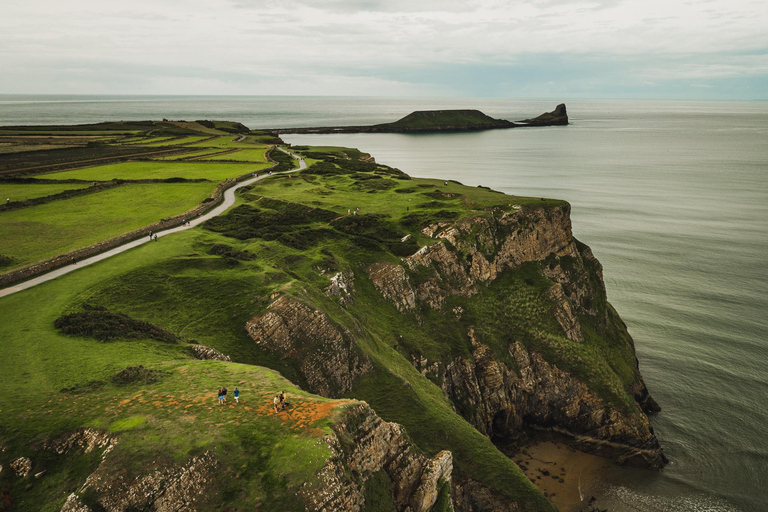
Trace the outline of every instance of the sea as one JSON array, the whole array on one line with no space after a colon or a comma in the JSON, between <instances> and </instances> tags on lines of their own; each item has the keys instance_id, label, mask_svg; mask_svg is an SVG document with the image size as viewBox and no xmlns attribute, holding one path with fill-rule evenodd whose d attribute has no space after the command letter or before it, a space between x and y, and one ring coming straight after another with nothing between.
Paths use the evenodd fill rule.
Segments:
<instances>
[{"instance_id":1,"label":"sea","mask_svg":"<svg viewBox=\"0 0 768 512\"><path fill-rule=\"evenodd\" d=\"M768 102L722 102L571 100L564 98L572 124L562 127L521 128L468 133L285 135L287 143L352 146L371 154L379 161L415 176L457 180L469 186L483 185L509 194L566 199L572 206L573 235L589 245L603 265L609 301L616 307L634 338L641 371L650 391L663 409L651 421L671 463L661 472L625 469L613 471L601 484L599 505L613 512L650 511L743 512L768 511ZM520 120L553 110L558 101L548 100L306 97L50 96L0 95L0 125L89 123L110 120L172 119L177 120L217 119L239 121L252 128L268 128L370 124L393 121L415 110L473 108L497 118Z\"/></svg>"}]
</instances>

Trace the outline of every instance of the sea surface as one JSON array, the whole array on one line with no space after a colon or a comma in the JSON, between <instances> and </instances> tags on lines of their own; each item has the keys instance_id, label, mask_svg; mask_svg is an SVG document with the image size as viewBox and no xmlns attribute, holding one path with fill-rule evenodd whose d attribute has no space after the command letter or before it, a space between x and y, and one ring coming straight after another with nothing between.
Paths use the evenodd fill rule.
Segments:
<instances>
[{"instance_id":1,"label":"sea surface","mask_svg":"<svg viewBox=\"0 0 768 512\"><path fill-rule=\"evenodd\" d=\"M634 337L641 370L649 389L664 410L651 419L671 464L662 471L618 470L603 484L601 505L613 511L768 511L768 180L768 102L592 101L566 101L572 124L566 127L525 128L467 133L418 135L384 134L288 135L283 138L290 143L354 146L373 155L379 161L416 176L458 180L467 185L484 185L511 194L565 199L571 203L574 235L590 246L603 265L609 299L618 310ZM366 124L392 121L418 109L477 108L494 117L518 121L554 109L555 101L276 97L154 97L0 96L0 125L86 123L106 120L173 119L224 119L242 122L252 128Z\"/></svg>"}]
</instances>

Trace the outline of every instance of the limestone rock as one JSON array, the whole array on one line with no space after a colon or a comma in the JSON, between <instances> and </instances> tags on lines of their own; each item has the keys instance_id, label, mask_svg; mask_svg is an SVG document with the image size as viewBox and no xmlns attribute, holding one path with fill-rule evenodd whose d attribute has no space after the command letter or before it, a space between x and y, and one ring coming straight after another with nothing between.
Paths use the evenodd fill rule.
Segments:
<instances>
[{"instance_id":1,"label":"limestone rock","mask_svg":"<svg viewBox=\"0 0 768 512\"><path fill-rule=\"evenodd\" d=\"M191 347L197 359L206 360L215 360L220 361L231 362L231 358L224 354L211 347L199 344L192 344Z\"/></svg>"},{"instance_id":2,"label":"limestone rock","mask_svg":"<svg viewBox=\"0 0 768 512\"><path fill-rule=\"evenodd\" d=\"M10 465L11 468L17 476L22 478L27 477L30 473L32 469L32 462L30 458L24 457L19 457L11 462Z\"/></svg>"},{"instance_id":3,"label":"limestone rock","mask_svg":"<svg viewBox=\"0 0 768 512\"><path fill-rule=\"evenodd\" d=\"M387 262L380 262L369 266L367 270L369 277L379 292L387 299L394 303L398 310L402 312L413 310L416 308L416 296L409 279L402 266Z\"/></svg>"},{"instance_id":4,"label":"limestone rock","mask_svg":"<svg viewBox=\"0 0 768 512\"><path fill-rule=\"evenodd\" d=\"M333 433L325 437L325 441L331 452L331 456L320 471L316 482L308 482L298 491L308 511L361 511L364 506L364 489L366 480L375 472L384 470L393 482L395 503L399 511L425 512L433 506L437 498L440 482L451 483L452 457L450 452L444 451L431 458L419 453L406 436L402 426L381 420L365 402L347 406L343 418L333 428Z\"/></svg>"},{"instance_id":5,"label":"limestone rock","mask_svg":"<svg viewBox=\"0 0 768 512\"><path fill-rule=\"evenodd\" d=\"M325 294L331 297L339 297L339 304L346 305L352 303L355 291L354 288L354 273L351 271L339 272L331 278L331 282L324 290Z\"/></svg>"},{"instance_id":6,"label":"limestone rock","mask_svg":"<svg viewBox=\"0 0 768 512\"><path fill-rule=\"evenodd\" d=\"M217 463L210 451L201 455L191 457L186 463L179 465L162 465L147 473L140 475L129 474L116 457L106 457L95 472L88 477L85 484L76 494L70 495L60 512L89 512L89 507L85 506L78 496L87 491L94 497L100 509L110 512L122 512L128 510L151 510L159 512L190 512L196 510L196 501L204 497L214 479Z\"/></svg>"},{"instance_id":7,"label":"limestone rock","mask_svg":"<svg viewBox=\"0 0 768 512\"><path fill-rule=\"evenodd\" d=\"M60 455L65 454L73 449L77 449L81 450L85 453L89 453L96 449L101 449L105 448L109 450L113 447L116 441L113 435L108 431L91 428L81 428L74 431L59 436L54 439L49 441L44 444L44 449L51 451Z\"/></svg>"},{"instance_id":8,"label":"limestone rock","mask_svg":"<svg viewBox=\"0 0 768 512\"><path fill-rule=\"evenodd\" d=\"M326 314L307 306L288 296L282 296L272 303L266 313L253 318L246 324L246 329L251 338L260 346L298 363L300 369L306 380L310 391L328 397L339 396L350 389L355 378L366 373L372 369L372 365L368 358L357 348L353 334L343 327L334 325Z\"/></svg>"}]
</instances>

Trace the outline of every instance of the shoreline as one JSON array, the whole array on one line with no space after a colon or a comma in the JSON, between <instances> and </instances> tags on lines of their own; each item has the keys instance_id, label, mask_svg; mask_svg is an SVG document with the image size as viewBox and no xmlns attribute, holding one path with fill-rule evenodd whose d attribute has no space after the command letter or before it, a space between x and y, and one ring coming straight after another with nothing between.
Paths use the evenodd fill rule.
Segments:
<instances>
[{"instance_id":1,"label":"shoreline","mask_svg":"<svg viewBox=\"0 0 768 512\"><path fill-rule=\"evenodd\" d=\"M535 440L523 445L513 452L506 452L525 474L558 508L562 512L582 512L588 509L596 489L610 470L617 466L611 460L575 450L563 442L554 440Z\"/></svg>"}]
</instances>

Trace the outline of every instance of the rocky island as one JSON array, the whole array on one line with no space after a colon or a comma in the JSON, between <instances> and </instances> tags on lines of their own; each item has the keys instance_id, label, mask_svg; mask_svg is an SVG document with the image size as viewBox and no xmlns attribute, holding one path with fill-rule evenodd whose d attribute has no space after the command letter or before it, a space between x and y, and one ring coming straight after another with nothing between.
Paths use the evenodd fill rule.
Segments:
<instances>
[{"instance_id":1,"label":"rocky island","mask_svg":"<svg viewBox=\"0 0 768 512\"><path fill-rule=\"evenodd\" d=\"M270 130L278 134L301 133L325 134L332 133L416 133L473 131L531 126L555 126L568 124L567 110L565 104L559 104L554 111L543 114L535 118L517 122L493 118L477 110L450 110L416 111L395 122L366 126L319 127L309 128L279 128Z\"/></svg>"},{"instance_id":2,"label":"rocky island","mask_svg":"<svg viewBox=\"0 0 768 512\"><path fill-rule=\"evenodd\" d=\"M550 511L558 508L507 454L537 439L552 439L621 464L660 470L666 460L647 415L659 410L644 384L627 327L607 299L601 266L588 246L572 236L569 204L560 200L514 196L457 182L412 177L355 149L301 146L277 148L274 133L222 130L232 123L168 123L119 127L120 133L69 136L101 138L93 147L145 148L109 152L125 160L94 166L86 148L66 153L82 157L81 163L37 156L42 169L17 155L4 168L26 166L1 182L5 192L45 198L0 211L0 228L22 241L37 211L56 207L50 224L67 218L68 201L97 201L101 194L123 194L93 212L92 227L82 235L68 231L71 244L88 244L94 234L99 238L133 207L137 216L160 198L198 196L241 179L254 180L238 192L237 206L197 227L152 242L0 300L0 336L4 339L0 404L0 510L60 510L64 512L155 510ZM6 276L50 253L41 249L24 262L21 251L5 257ZM186 222L191 216L180 212L160 229ZM577 485L578 476L564 471L552 477ZM136 206L153 187L167 191ZM273 399L283 390L287 404L278 406ZM415 126L426 116L416 115L405 124ZM230 389L221 404L222 386Z\"/></svg>"}]
</instances>

